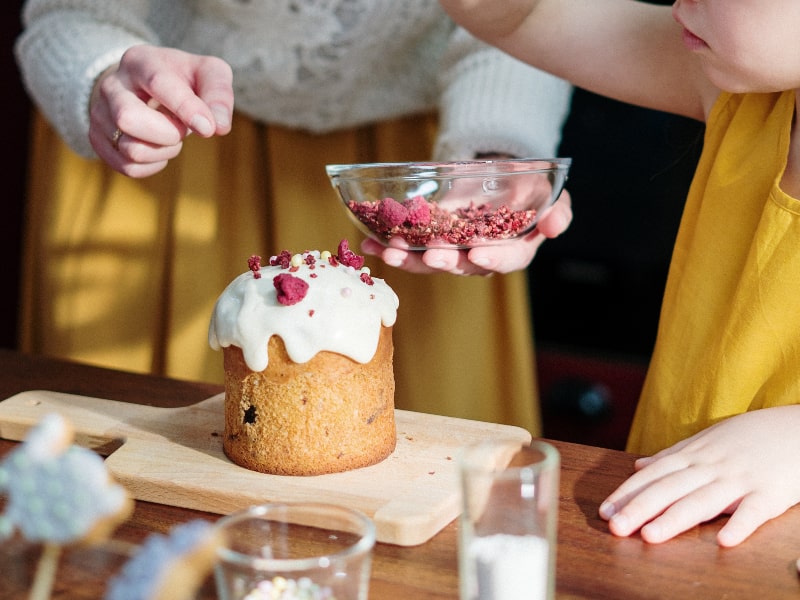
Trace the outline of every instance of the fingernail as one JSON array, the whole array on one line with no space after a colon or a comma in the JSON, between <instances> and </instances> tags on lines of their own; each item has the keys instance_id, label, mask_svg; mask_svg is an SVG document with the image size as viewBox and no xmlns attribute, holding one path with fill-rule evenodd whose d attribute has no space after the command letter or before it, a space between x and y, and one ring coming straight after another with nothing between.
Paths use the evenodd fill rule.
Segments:
<instances>
[{"instance_id":1,"label":"fingernail","mask_svg":"<svg viewBox=\"0 0 800 600\"><path fill-rule=\"evenodd\" d=\"M230 125L231 119L230 114L226 107L216 104L218 105L211 105L210 107L215 120L218 126L226 126Z\"/></svg>"},{"instance_id":2,"label":"fingernail","mask_svg":"<svg viewBox=\"0 0 800 600\"><path fill-rule=\"evenodd\" d=\"M659 524L655 522L651 522L641 528L641 534L643 539L651 543L659 543L665 541L667 538L663 527Z\"/></svg>"},{"instance_id":3,"label":"fingernail","mask_svg":"<svg viewBox=\"0 0 800 600\"><path fill-rule=\"evenodd\" d=\"M621 513L615 514L609 519L610 523L613 527L614 532L619 535L628 535L630 527L629 520L625 515Z\"/></svg>"},{"instance_id":4,"label":"fingernail","mask_svg":"<svg viewBox=\"0 0 800 600\"><path fill-rule=\"evenodd\" d=\"M215 128L208 119L200 115L196 115L190 122L190 128L194 131L203 136L210 136L214 134Z\"/></svg>"},{"instance_id":5,"label":"fingernail","mask_svg":"<svg viewBox=\"0 0 800 600\"><path fill-rule=\"evenodd\" d=\"M444 261L440 260L436 260L431 262L429 266L432 268L437 269L442 269L446 267L446 263Z\"/></svg>"},{"instance_id":6,"label":"fingernail","mask_svg":"<svg viewBox=\"0 0 800 600\"><path fill-rule=\"evenodd\" d=\"M474 259L471 259L471 262L477 266L484 268L486 268L490 267L491 263L491 262L488 258L484 257L478 257Z\"/></svg>"},{"instance_id":7,"label":"fingernail","mask_svg":"<svg viewBox=\"0 0 800 600\"><path fill-rule=\"evenodd\" d=\"M601 505L599 509L599 513L601 517L607 520L612 518L616 511L614 504L605 500Z\"/></svg>"},{"instance_id":8,"label":"fingernail","mask_svg":"<svg viewBox=\"0 0 800 600\"><path fill-rule=\"evenodd\" d=\"M398 267L402 266L402 260L395 258L390 258L384 259L384 263L389 266L394 267Z\"/></svg>"}]
</instances>

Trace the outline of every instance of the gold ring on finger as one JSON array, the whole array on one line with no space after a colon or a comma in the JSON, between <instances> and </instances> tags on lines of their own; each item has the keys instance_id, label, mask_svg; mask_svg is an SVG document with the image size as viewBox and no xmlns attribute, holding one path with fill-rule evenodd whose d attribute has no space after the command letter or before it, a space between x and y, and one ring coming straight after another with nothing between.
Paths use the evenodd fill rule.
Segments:
<instances>
[{"instance_id":1,"label":"gold ring on finger","mask_svg":"<svg viewBox=\"0 0 800 600\"><path fill-rule=\"evenodd\" d=\"M112 146L115 150L119 150L119 141L123 133L120 128L117 128L114 132L111 139Z\"/></svg>"}]
</instances>

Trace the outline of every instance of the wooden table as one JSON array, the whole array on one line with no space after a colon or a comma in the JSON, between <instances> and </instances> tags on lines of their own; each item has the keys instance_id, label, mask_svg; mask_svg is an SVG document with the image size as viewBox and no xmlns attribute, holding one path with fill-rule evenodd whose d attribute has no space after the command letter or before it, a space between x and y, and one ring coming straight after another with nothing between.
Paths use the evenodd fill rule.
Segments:
<instances>
[{"instance_id":1,"label":"wooden table","mask_svg":"<svg viewBox=\"0 0 800 600\"><path fill-rule=\"evenodd\" d=\"M619 600L653 598L708 599L799 598L800 584L794 562L800 555L800 506L764 526L739 548L719 549L714 538L723 521L706 524L662 545L647 545L637 537L621 539L608 534L605 522L597 517L598 503L632 472L633 457L622 452L554 441L562 456L562 474L557 575L558 599ZM0 350L0 399L28 390L44 389L157 406L175 407L194 404L221 391L219 386L173 380L95 368ZM375 549L370 597L379 600L451 600L458 597L457 553L457 523L453 522L426 544L409 548L378 543ZM218 515L138 501L132 518L117 530L113 539L138 544L151 532L165 532L178 523L197 518L216 520ZM102 598L102 585L92 582L92 574L103 567L96 557L77 552L67 553L60 568L55 598ZM0 598L24 598L24 586L31 576L36 549L15 547L7 543L0 548ZM210 582L201 589L201 598L215 598ZM0 439L0 457L16 445Z\"/></svg>"}]
</instances>

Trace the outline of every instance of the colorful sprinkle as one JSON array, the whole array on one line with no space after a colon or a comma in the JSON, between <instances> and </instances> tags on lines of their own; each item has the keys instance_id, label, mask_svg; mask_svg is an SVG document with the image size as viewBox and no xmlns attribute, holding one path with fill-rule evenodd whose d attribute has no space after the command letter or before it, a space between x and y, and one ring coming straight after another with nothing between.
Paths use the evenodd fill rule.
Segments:
<instances>
[{"instance_id":1,"label":"colorful sprinkle","mask_svg":"<svg viewBox=\"0 0 800 600\"><path fill-rule=\"evenodd\" d=\"M304 577L297 580L277 576L270 581L262 581L250 592L242 600L336 600L329 587L321 587L308 578Z\"/></svg>"}]
</instances>

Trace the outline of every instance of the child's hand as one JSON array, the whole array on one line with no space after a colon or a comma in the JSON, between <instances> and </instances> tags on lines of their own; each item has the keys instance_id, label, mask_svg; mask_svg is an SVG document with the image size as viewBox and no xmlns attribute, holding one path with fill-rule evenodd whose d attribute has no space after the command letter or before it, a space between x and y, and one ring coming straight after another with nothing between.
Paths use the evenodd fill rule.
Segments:
<instances>
[{"instance_id":1,"label":"child's hand","mask_svg":"<svg viewBox=\"0 0 800 600\"><path fill-rule=\"evenodd\" d=\"M759 410L731 417L651 457L640 459L635 463L637 471L602 503L599 514L609 521L609 528L615 535L628 536L640 529L642 539L651 543L663 542L698 524L722 514L733 515L718 533L717 540L721 546L735 546L744 540L762 524L779 515L800 501L800 479L797 475L800 456L800 404Z\"/></svg>"},{"instance_id":2,"label":"child's hand","mask_svg":"<svg viewBox=\"0 0 800 600\"><path fill-rule=\"evenodd\" d=\"M360 247L364 253L380 257L386 264L414 273L427 273L446 272L462 275L487 275L493 273L507 273L526 268L532 260L541 244L548 238L555 238L567 229L572 219L571 198L568 192L564 190L558 200L541 219L534 230L524 238L506 243L477 247L467 250L430 249L424 252L409 251L405 249L403 241L394 237L389 248L371 239L366 239Z\"/></svg>"}]
</instances>

